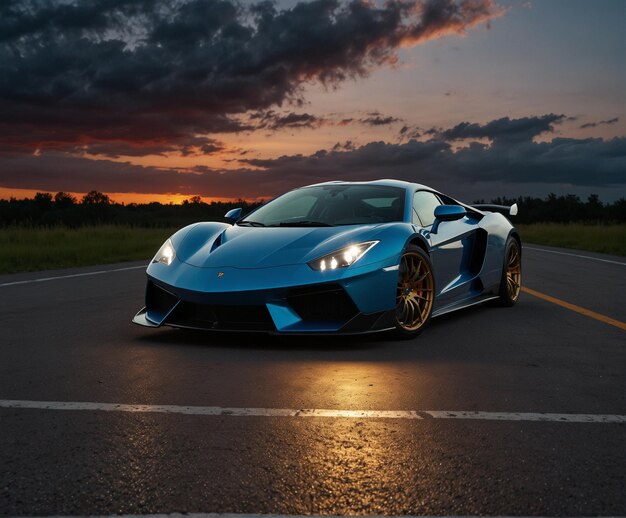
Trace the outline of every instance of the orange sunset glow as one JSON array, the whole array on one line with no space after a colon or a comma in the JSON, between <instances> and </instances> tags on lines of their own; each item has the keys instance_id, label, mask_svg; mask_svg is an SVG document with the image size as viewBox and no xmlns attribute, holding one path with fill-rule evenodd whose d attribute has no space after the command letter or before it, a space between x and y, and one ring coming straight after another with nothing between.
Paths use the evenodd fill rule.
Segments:
<instances>
[{"instance_id":1,"label":"orange sunset glow","mask_svg":"<svg viewBox=\"0 0 626 518\"><path fill-rule=\"evenodd\" d=\"M128 205L133 203L138 204L144 204L154 202L165 204L181 204L186 200L188 200L193 196L181 194L165 194L161 195L157 194L133 193L105 193L110 197L112 202ZM32 198L39 192L46 192L53 195L57 192L22 189L10 189L0 188L0 199L21 199ZM219 202L235 202L238 198L222 198L200 197L204 203ZM69 192L68 194L80 201L82 197L87 193L83 192ZM250 201L258 201L256 200L247 200Z\"/></svg>"}]
</instances>

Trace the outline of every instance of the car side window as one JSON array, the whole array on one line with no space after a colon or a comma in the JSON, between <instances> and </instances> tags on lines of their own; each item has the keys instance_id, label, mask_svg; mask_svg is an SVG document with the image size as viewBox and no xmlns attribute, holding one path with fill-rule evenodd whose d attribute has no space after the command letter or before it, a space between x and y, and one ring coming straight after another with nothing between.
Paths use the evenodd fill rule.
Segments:
<instances>
[{"instance_id":1,"label":"car side window","mask_svg":"<svg viewBox=\"0 0 626 518\"><path fill-rule=\"evenodd\" d=\"M424 227L427 227L433 224L435 219L434 212L437 206L441 205L441 202L437 196L431 192L425 191L419 191L415 193L413 200L413 221L418 224Z\"/></svg>"}]
</instances>

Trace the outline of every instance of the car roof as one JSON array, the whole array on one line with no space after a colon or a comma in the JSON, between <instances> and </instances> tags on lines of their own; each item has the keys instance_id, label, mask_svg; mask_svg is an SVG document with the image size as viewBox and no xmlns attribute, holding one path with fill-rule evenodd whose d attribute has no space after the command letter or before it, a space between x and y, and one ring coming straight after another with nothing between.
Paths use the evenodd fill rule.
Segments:
<instances>
[{"instance_id":1,"label":"car roof","mask_svg":"<svg viewBox=\"0 0 626 518\"><path fill-rule=\"evenodd\" d=\"M307 187L331 185L375 185L395 187L414 190L425 189L437 192L439 192L425 185L393 179L379 179L381 180L367 181L359 181L355 182L343 181L340 180L336 181L325 182L304 186L302 187Z\"/></svg>"}]
</instances>

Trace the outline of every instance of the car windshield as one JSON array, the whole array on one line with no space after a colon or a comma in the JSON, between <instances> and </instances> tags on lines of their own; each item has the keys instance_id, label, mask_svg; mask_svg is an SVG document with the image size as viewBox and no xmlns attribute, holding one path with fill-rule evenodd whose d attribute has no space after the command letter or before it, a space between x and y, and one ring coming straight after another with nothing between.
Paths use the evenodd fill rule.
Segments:
<instances>
[{"instance_id":1,"label":"car windshield","mask_svg":"<svg viewBox=\"0 0 626 518\"><path fill-rule=\"evenodd\" d=\"M370 185L356 185L336 184L301 188L287 193L267 203L242 220L238 224L244 226L311 226L309 227L385 223L403 220L404 210L405 190L397 187Z\"/></svg>"}]
</instances>

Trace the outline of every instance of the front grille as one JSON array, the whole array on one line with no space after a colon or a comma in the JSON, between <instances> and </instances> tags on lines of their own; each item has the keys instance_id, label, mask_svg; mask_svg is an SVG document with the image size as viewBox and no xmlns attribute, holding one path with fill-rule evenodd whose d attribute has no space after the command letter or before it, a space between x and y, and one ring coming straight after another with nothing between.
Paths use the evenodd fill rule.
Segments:
<instances>
[{"instance_id":1,"label":"front grille","mask_svg":"<svg viewBox=\"0 0 626 518\"><path fill-rule=\"evenodd\" d=\"M265 306L237 306L200 304L182 301L167 319L165 323L169 325L175 326L205 329L228 330L250 330L267 331L276 329L274 325L268 310Z\"/></svg>"},{"instance_id":2,"label":"front grille","mask_svg":"<svg viewBox=\"0 0 626 518\"><path fill-rule=\"evenodd\" d=\"M290 291L287 298L288 303L298 314L304 321L321 322L346 322L358 314L358 309L350 297L340 285L336 284L330 284L328 285L295 289Z\"/></svg>"}]
</instances>

